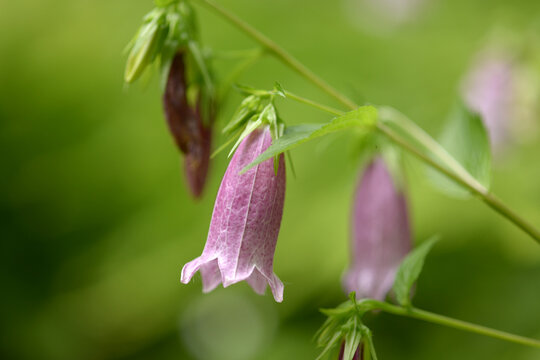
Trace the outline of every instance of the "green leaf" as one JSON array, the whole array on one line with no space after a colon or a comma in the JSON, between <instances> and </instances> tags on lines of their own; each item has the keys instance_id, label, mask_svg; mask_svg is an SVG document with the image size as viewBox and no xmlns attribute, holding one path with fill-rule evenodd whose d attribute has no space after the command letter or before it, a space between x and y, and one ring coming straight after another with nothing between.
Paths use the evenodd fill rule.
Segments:
<instances>
[{"instance_id":1,"label":"green leaf","mask_svg":"<svg viewBox=\"0 0 540 360\"><path fill-rule=\"evenodd\" d=\"M437 236L431 238L416 248L403 260L398 269L393 287L398 303L407 307L411 305L411 301L410 297L412 286L417 280L421 272L427 255L435 243L439 240Z\"/></svg>"},{"instance_id":2,"label":"green leaf","mask_svg":"<svg viewBox=\"0 0 540 360\"><path fill-rule=\"evenodd\" d=\"M250 164L244 168L241 172L242 173L259 164L281 153L294 148L306 142L328 134L349 128L357 127L365 131L372 130L377 120L377 112L375 108L371 106L364 106L333 119L330 123L316 124L305 124L287 127L284 132L283 136L276 140L264 153L259 156Z\"/></svg>"},{"instance_id":3,"label":"green leaf","mask_svg":"<svg viewBox=\"0 0 540 360\"><path fill-rule=\"evenodd\" d=\"M471 111L466 105L461 102L455 108L452 113L440 139L441 145L482 185L489 190L491 173L491 154L489 136L480 115ZM464 188L444 175L430 169L429 178L436 187L450 195L463 198L470 196L470 191Z\"/></svg>"}]
</instances>

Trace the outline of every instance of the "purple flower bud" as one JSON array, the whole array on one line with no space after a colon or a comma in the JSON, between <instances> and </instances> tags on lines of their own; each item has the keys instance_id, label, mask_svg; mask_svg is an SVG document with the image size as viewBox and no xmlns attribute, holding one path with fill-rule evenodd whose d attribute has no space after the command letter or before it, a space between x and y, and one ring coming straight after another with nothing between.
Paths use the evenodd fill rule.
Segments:
<instances>
[{"instance_id":1,"label":"purple flower bud","mask_svg":"<svg viewBox=\"0 0 540 360\"><path fill-rule=\"evenodd\" d=\"M285 167L283 155L280 155L277 176L274 170L274 160L270 159L249 170L243 174L238 173L270 146L272 139L269 128L255 130L243 140L233 157L224 176L217 195L207 240L202 255L184 266L181 277L182 283L188 283L195 273L200 269L204 292L212 291L220 282L225 287L241 281L246 280L257 293L263 294L268 283L276 301L281 302L283 298L283 284L273 272L273 259L283 211L285 188Z\"/></svg>"},{"instance_id":2,"label":"purple flower bud","mask_svg":"<svg viewBox=\"0 0 540 360\"><path fill-rule=\"evenodd\" d=\"M352 263L344 278L344 286L347 292L355 291L358 298L372 298L383 301L388 291L392 288L396 272L402 260L411 249L411 233L405 196L396 188L391 175L382 158L377 157L367 167L357 187L354 202L352 218Z\"/></svg>"},{"instance_id":3,"label":"purple flower bud","mask_svg":"<svg viewBox=\"0 0 540 360\"><path fill-rule=\"evenodd\" d=\"M184 58L184 54L180 52L175 55L171 66L163 100L164 108L169 128L179 149L185 154L184 168L188 184L192 194L196 198L200 197L206 181L209 166L211 149L211 121L206 124L203 122L200 109L200 104L198 104L196 109L189 104L186 93L187 89L186 72Z\"/></svg>"},{"instance_id":4,"label":"purple flower bud","mask_svg":"<svg viewBox=\"0 0 540 360\"><path fill-rule=\"evenodd\" d=\"M513 62L509 56L502 54L484 54L472 67L464 82L463 93L466 103L483 117L484 125L488 131L493 148L496 149L507 140L509 130L513 116L513 108L515 96L515 70L516 70Z\"/></svg>"}]
</instances>

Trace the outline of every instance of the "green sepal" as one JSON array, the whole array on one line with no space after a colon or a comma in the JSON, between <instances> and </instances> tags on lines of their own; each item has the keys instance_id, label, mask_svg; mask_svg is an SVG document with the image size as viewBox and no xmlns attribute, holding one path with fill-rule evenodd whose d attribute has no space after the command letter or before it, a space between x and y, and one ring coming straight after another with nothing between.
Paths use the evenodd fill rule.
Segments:
<instances>
[{"instance_id":1,"label":"green sepal","mask_svg":"<svg viewBox=\"0 0 540 360\"><path fill-rule=\"evenodd\" d=\"M172 60L176 54L181 48L186 47L189 41L194 41L197 34L193 10L187 2L175 0L155 0L156 7L145 16L142 24L134 38L131 40L126 49L129 53L124 78L127 83L131 83L138 79L147 67L159 58L162 77L162 88L164 88Z\"/></svg>"},{"instance_id":2,"label":"green sepal","mask_svg":"<svg viewBox=\"0 0 540 360\"><path fill-rule=\"evenodd\" d=\"M333 333L333 335L327 343L325 347L321 353L316 359L316 360L320 360L337 348L343 335L339 330L338 332Z\"/></svg>"},{"instance_id":3,"label":"green sepal","mask_svg":"<svg viewBox=\"0 0 540 360\"><path fill-rule=\"evenodd\" d=\"M336 349L337 345L344 344L343 353L343 359L353 360L356 352L361 350L361 344L364 344L364 351L368 351L370 355L369 359L376 359L376 357L373 346L371 331L362 323L362 318L366 311L374 309L372 300L365 300L357 301L355 292L349 294L349 300L332 309L325 309L320 311L328 317L315 336L317 345L324 348L318 359L320 359L329 354Z\"/></svg>"},{"instance_id":4,"label":"green sepal","mask_svg":"<svg viewBox=\"0 0 540 360\"><path fill-rule=\"evenodd\" d=\"M241 128L256 114L262 111L262 106L260 97L254 95L250 95L244 99L236 111L231 120L225 127L222 132L225 134L230 134L236 131Z\"/></svg>"},{"instance_id":5,"label":"green sepal","mask_svg":"<svg viewBox=\"0 0 540 360\"><path fill-rule=\"evenodd\" d=\"M345 338L344 350L342 360L353 360L355 354L358 349L363 336L362 337L362 332L358 322L358 318L355 316L350 321L350 328L347 332Z\"/></svg>"},{"instance_id":6,"label":"green sepal","mask_svg":"<svg viewBox=\"0 0 540 360\"><path fill-rule=\"evenodd\" d=\"M255 130L260 126L263 124L262 113L261 114L253 116L247 123L246 127L245 128L237 140L235 144L228 154L228 157L231 157L235 151L241 143L249 134Z\"/></svg>"},{"instance_id":7,"label":"green sepal","mask_svg":"<svg viewBox=\"0 0 540 360\"><path fill-rule=\"evenodd\" d=\"M146 16L143 24L138 31L136 35L128 45L129 53L124 78L127 83L131 83L140 77L144 71L155 59L159 54L162 46L165 41L169 29L166 22L165 13L162 9L155 9Z\"/></svg>"},{"instance_id":8,"label":"green sepal","mask_svg":"<svg viewBox=\"0 0 540 360\"><path fill-rule=\"evenodd\" d=\"M373 342L371 330L364 325L361 326L361 327L364 339L363 345L363 359L366 360L378 360Z\"/></svg>"}]
</instances>

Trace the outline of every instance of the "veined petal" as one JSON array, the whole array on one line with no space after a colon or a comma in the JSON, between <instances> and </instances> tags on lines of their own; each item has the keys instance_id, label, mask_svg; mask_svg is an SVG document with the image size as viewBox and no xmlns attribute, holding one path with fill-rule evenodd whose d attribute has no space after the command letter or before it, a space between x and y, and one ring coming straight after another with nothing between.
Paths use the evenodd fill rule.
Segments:
<instances>
[{"instance_id":1,"label":"veined petal","mask_svg":"<svg viewBox=\"0 0 540 360\"><path fill-rule=\"evenodd\" d=\"M277 302L283 299L283 284L273 272L273 259L283 211L285 188L285 167L283 155L280 156L278 172L274 172L273 159L266 161L240 175L240 171L271 145L272 140L269 129L256 129L240 144L227 169L218 192L206 245L201 256L184 267L182 281L188 282L193 274L200 268L203 276L203 284L209 288L215 283L215 273L207 269L208 277L206 281L201 261L217 261L217 267L221 275L221 281L224 287L246 279L256 292L263 293L268 283Z\"/></svg>"}]
</instances>

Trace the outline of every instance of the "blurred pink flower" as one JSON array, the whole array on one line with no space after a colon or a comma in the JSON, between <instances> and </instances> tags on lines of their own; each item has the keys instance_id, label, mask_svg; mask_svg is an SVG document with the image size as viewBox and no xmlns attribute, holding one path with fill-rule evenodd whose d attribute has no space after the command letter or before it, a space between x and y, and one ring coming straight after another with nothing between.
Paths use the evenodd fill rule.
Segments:
<instances>
[{"instance_id":1,"label":"blurred pink flower","mask_svg":"<svg viewBox=\"0 0 540 360\"><path fill-rule=\"evenodd\" d=\"M238 173L271 145L273 139L267 126L265 129L257 129L244 139L231 160L218 191L206 244L201 256L186 264L182 270L181 281L187 284L195 273L200 270L202 278L204 292L212 291L220 282L225 287L241 281L246 280L257 293L264 294L267 284L269 285L276 301L280 303L283 299L283 284L273 272L273 259L283 211L286 177L283 155L280 155L277 176L274 170L273 158L268 160L242 174Z\"/></svg>"},{"instance_id":2,"label":"blurred pink flower","mask_svg":"<svg viewBox=\"0 0 540 360\"><path fill-rule=\"evenodd\" d=\"M485 54L478 59L472 67L464 80L463 89L464 98L468 106L472 109L476 111L482 116L485 126L488 131L493 148L496 149L508 140L509 132L514 115L514 105L516 93L516 67L510 56L502 54Z\"/></svg>"},{"instance_id":3,"label":"blurred pink flower","mask_svg":"<svg viewBox=\"0 0 540 360\"><path fill-rule=\"evenodd\" d=\"M414 22L425 9L428 1L426 0L343 0L346 13L353 24L365 30L377 33L385 33L396 29L407 23Z\"/></svg>"},{"instance_id":4,"label":"blurred pink flower","mask_svg":"<svg viewBox=\"0 0 540 360\"><path fill-rule=\"evenodd\" d=\"M404 194L398 190L386 165L381 157L376 157L367 167L358 184L354 200L352 219L352 263L344 278L344 286L347 292L355 291L358 298L369 298L384 300L388 291L392 288L396 272L402 260L411 249L411 233L406 200Z\"/></svg>"}]
</instances>

